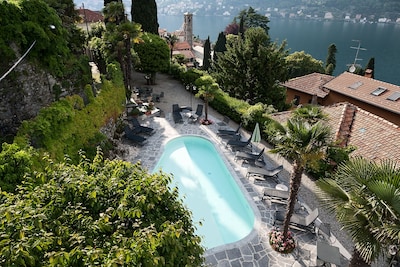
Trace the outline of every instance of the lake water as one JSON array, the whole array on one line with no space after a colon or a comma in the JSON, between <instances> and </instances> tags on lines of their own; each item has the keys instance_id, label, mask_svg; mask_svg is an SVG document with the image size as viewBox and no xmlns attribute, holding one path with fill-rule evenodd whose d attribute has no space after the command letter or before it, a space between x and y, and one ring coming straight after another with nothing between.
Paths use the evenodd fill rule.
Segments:
<instances>
[{"instance_id":1,"label":"lake water","mask_svg":"<svg viewBox=\"0 0 400 267\"><path fill-rule=\"evenodd\" d=\"M363 68L367 64L370 58L375 57L375 78L384 81L394 84L400 85L400 24L364 23L366 24L349 22L333 21L299 20L277 19L273 18L269 24L270 29L269 33L272 40L278 42L287 41L287 47L290 52L299 51L303 51L324 62L327 56L327 51L330 44L334 43L338 50L336 57L337 64L334 75L337 75L348 69L348 65L354 62L357 50L350 47L357 47L359 43L352 40L360 40L362 48L367 50L360 50L357 58L362 60L357 61ZM209 17L193 16L193 25L194 35L204 39L210 37L211 42L216 42L219 32L223 31L228 24L232 22L233 17ZM166 29L171 32L181 28L183 24L183 16L171 16L159 15L158 20L161 28Z\"/></svg>"}]
</instances>

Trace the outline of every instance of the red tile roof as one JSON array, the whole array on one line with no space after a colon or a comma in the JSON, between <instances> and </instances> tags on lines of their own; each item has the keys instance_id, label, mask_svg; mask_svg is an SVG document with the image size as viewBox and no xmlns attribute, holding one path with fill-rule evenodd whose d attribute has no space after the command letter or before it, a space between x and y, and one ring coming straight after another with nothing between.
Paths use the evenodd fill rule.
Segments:
<instances>
[{"instance_id":1,"label":"red tile roof","mask_svg":"<svg viewBox=\"0 0 400 267\"><path fill-rule=\"evenodd\" d=\"M184 41L185 42L179 42L174 44L174 50L182 51L183 50L191 50L190 44L188 42Z\"/></svg>"},{"instance_id":2,"label":"red tile roof","mask_svg":"<svg viewBox=\"0 0 400 267\"><path fill-rule=\"evenodd\" d=\"M340 75L324 85L326 89L339 93L346 96L369 104L380 108L388 110L396 114L400 114L400 99L394 101L387 98L398 94L400 98L400 88L399 86L362 76L354 74L347 72L345 72ZM378 89L381 88L382 94L371 94Z\"/></svg>"},{"instance_id":3,"label":"red tile roof","mask_svg":"<svg viewBox=\"0 0 400 267\"><path fill-rule=\"evenodd\" d=\"M185 50L181 50L179 51L173 51L173 55L177 55L180 54L184 55L185 58L190 59L194 59L195 57L194 53L191 51Z\"/></svg>"},{"instance_id":4,"label":"red tile roof","mask_svg":"<svg viewBox=\"0 0 400 267\"><path fill-rule=\"evenodd\" d=\"M309 74L291 79L283 84L286 87L295 90L310 94L311 95L316 95L321 98L323 98L330 92L322 87L328 82L336 77L324 74L316 73Z\"/></svg>"},{"instance_id":5,"label":"red tile roof","mask_svg":"<svg viewBox=\"0 0 400 267\"><path fill-rule=\"evenodd\" d=\"M335 140L341 141L341 145L351 145L357 148L350 156L361 156L368 159L376 161L383 159L391 159L400 163L400 127L386 120L349 103L339 103L334 105L325 107L321 107L328 116L328 123L332 128L333 133ZM283 124L292 114L287 110L286 112L274 113L271 117Z\"/></svg>"},{"instance_id":6,"label":"red tile roof","mask_svg":"<svg viewBox=\"0 0 400 267\"><path fill-rule=\"evenodd\" d=\"M94 11L87 9L86 9L81 8L77 10L79 15L83 20L83 23L87 22L90 23L98 22L102 22L104 21L104 17L103 16L100 12ZM86 22L85 19L85 15L86 17Z\"/></svg>"}]
</instances>

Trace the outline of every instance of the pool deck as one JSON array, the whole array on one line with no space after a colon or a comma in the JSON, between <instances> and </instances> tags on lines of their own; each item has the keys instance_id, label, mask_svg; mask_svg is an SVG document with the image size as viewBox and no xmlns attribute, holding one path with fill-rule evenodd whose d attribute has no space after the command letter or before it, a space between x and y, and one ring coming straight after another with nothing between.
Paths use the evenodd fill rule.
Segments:
<instances>
[{"instance_id":1,"label":"pool deck","mask_svg":"<svg viewBox=\"0 0 400 267\"><path fill-rule=\"evenodd\" d=\"M316 245L317 239L316 235L308 232L293 230L298 246L292 253L282 254L274 251L269 244L268 234L273 227L273 219L276 209L285 209L282 205L271 203L261 198L263 188L267 186L272 187L276 186L276 181L261 181L246 177L247 165L240 161L233 160L235 153L228 149L223 142L216 134L219 126L215 124L205 126L198 123L191 124L184 116L184 123L175 124L171 117L172 104L178 104L182 106L190 106L195 110L198 103L205 104L199 99L191 96L177 81L159 73L155 85L151 86L156 93L164 92L164 96L156 105L161 111L160 116L150 117L143 116L140 120L141 124L149 126L157 130L154 135L148 137L148 143L142 147L137 147L128 141L123 139L119 149L125 152L123 159L135 163L140 161L142 165L150 171L153 169L162 153L164 144L169 140L180 135L199 135L211 139L247 198L256 215L255 226L252 232L245 238L237 242L207 250L205 256L207 266L235 267L240 266L257 266L261 267L270 266L316 266ZM341 266L347 266L350 257L349 250L353 247L347 236L340 230L338 225L333 223L334 218L319 208L320 213L319 220L330 222L334 238L333 245L339 247L341 254ZM299 199L307 211L318 207L318 202L313 192L316 185L304 174ZM291 165L282 158L266 152L264 157L268 168L284 165L285 170L280 173L278 182L288 185ZM215 122L221 121L223 116L210 108L208 113L211 120ZM139 73L136 77L136 86L146 86L144 76ZM256 149L260 149L264 147L268 150L268 144L261 142ZM231 121L227 127L235 129L238 125ZM242 131L243 138L249 137L249 133Z\"/></svg>"}]
</instances>

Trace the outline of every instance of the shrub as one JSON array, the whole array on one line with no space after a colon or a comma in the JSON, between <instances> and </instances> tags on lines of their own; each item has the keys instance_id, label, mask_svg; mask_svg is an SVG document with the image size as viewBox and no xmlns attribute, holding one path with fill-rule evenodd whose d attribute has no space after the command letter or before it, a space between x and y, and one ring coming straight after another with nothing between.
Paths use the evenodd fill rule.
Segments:
<instances>
[{"instance_id":1,"label":"shrub","mask_svg":"<svg viewBox=\"0 0 400 267\"><path fill-rule=\"evenodd\" d=\"M176 189L170 189L171 176L162 173L150 174L139 166L127 162L103 160L99 153L92 162L83 156L77 165L70 164L68 160L57 164L49 160L47 170L36 175L43 180L42 184L35 186L27 184L21 187L18 194L3 194L0 206L0 234L2 238L0 245L0 261L3 266L178 266L202 266L204 250L200 244L200 237L196 235L190 213L184 206Z\"/></svg>"}]
</instances>

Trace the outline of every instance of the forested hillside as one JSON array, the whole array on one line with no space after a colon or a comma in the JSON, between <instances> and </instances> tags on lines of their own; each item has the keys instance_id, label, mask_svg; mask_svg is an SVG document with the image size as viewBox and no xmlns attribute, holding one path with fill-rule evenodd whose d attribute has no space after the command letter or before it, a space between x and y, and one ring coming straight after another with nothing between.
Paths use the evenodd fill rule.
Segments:
<instances>
[{"instance_id":1,"label":"forested hillside","mask_svg":"<svg viewBox=\"0 0 400 267\"><path fill-rule=\"evenodd\" d=\"M205 0L200 2L195 0L156 0L159 15L181 15L186 12L190 12L196 15L220 15L236 15L242 10L250 6L256 9L261 13L274 15L272 11L277 10L282 14L297 13L307 14L320 17L326 12L332 12L337 19L342 19L347 15L354 15L358 14L371 20L377 19L380 17L386 17L395 20L400 16L400 1L396 0L366 0L362 1L356 0L249 0L245 2L238 0ZM85 7L94 10L103 10L103 1L93 0L84 0ZM123 0L125 6L129 15L132 0ZM82 7L82 1L74 0L76 7Z\"/></svg>"},{"instance_id":2,"label":"forested hillside","mask_svg":"<svg viewBox=\"0 0 400 267\"><path fill-rule=\"evenodd\" d=\"M159 0L157 2L160 13L167 13L171 14L182 13L187 11L194 12L199 15L212 15L223 14L227 12L234 15L239 11L250 6L256 9L259 9L261 13L276 9L282 12L296 12L301 11L304 13L311 12L315 14L322 12L332 12L337 14L337 18L343 17L347 14L360 14L364 17L374 16L377 17L386 17L394 19L400 16L400 1L394 0L367 0L363 1L355 0L251 0L244 2L240 0L222 0L218 1L212 0L207 0L203 2L197 2L193 0L186 1L172 0Z\"/></svg>"}]
</instances>

